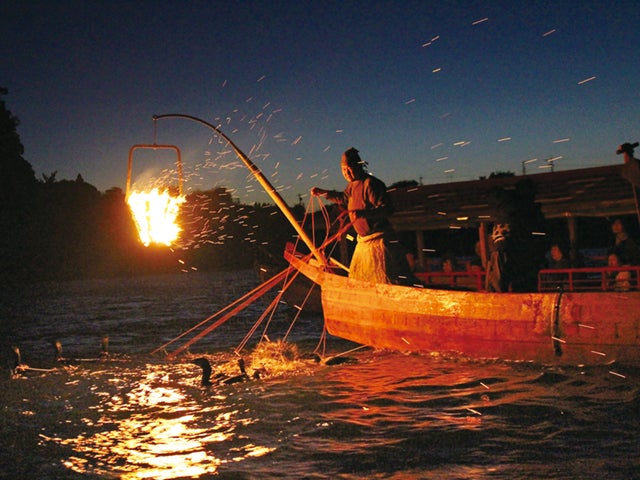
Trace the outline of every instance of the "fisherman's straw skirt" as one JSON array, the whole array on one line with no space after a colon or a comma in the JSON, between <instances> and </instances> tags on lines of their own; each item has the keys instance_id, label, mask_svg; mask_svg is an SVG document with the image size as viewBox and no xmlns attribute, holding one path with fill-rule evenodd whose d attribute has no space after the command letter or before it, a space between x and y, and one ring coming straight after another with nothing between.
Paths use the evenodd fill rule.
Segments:
<instances>
[{"instance_id":1,"label":"fisherman's straw skirt","mask_svg":"<svg viewBox=\"0 0 640 480\"><path fill-rule=\"evenodd\" d=\"M358 236L356 245L350 265L349 277L360 280L377 283L391 283L388 274L388 266L393 263L390 252L384 240L384 235L381 231L367 236Z\"/></svg>"}]
</instances>

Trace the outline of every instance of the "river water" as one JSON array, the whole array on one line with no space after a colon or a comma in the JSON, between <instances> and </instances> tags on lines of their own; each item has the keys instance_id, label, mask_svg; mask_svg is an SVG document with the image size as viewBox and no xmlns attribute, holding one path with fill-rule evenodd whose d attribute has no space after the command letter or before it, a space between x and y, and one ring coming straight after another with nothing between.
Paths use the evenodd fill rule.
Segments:
<instances>
[{"instance_id":1,"label":"river water","mask_svg":"<svg viewBox=\"0 0 640 480\"><path fill-rule=\"evenodd\" d=\"M222 478L398 479L413 478L462 479L527 479L640 478L640 369L619 365L589 368L471 360L451 355L409 355L365 349L332 337L321 343L322 325L319 315L280 308L273 317L267 316L244 346L248 333L261 317L273 294L254 303L173 360L166 356L179 342L154 355L150 353L254 288L258 282L253 271L225 273L199 273L39 285L18 293L3 293L0 322L1 356L5 372L0 381L0 478L123 478L127 479ZM208 358L215 371L230 377L239 373L235 351L239 346L249 374L259 369L261 379L203 387L200 383L201 369L191 361L200 355ZM317 363L311 355L318 347L325 358L345 352L341 362ZM33 368L11 376L17 346L23 363ZM59 341L66 361L55 361L54 341ZM108 336L108 355L101 356L103 336ZM267 324L266 339L258 344Z\"/></svg>"}]
</instances>

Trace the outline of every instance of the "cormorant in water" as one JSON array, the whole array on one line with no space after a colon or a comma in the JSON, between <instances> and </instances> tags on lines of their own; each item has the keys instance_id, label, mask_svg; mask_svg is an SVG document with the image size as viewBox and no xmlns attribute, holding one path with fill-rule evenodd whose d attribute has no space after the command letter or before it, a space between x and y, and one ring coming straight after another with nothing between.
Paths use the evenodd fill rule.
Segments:
<instances>
[{"instance_id":1,"label":"cormorant in water","mask_svg":"<svg viewBox=\"0 0 640 480\"><path fill-rule=\"evenodd\" d=\"M240 369L241 373L238 375L230 377L222 373L218 373L213 377L217 384L231 384L246 381L250 378L246 371L244 359L240 358L238 361L238 365ZM209 360L204 357L198 357L191 362L201 367L202 371L201 386L210 386L214 384L211 380L212 368ZM254 374L254 378L259 378L259 374L257 370Z\"/></svg>"},{"instance_id":2,"label":"cormorant in water","mask_svg":"<svg viewBox=\"0 0 640 480\"><path fill-rule=\"evenodd\" d=\"M202 371L201 386L210 386L211 384L210 378L212 371L210 363L205 357L200 357L193 360L192 363L201 367Z\"/></svg>"}]
</instances>

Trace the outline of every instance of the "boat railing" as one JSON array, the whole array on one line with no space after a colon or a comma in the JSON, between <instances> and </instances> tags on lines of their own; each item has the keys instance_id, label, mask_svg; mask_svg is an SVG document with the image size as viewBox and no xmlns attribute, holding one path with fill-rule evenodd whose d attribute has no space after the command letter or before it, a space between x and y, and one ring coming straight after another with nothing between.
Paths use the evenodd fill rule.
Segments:
<instances>
[{"instance_id":1,"label":"boat railing","mask_svg":"<svg viewBox=\"0 0 640 480\"><path fill-rule=\"evenodd\" d=\"M419 272L415 272L415 276L427 286L446 286L459 289L475 290L479 291L484 290L485 278L485 271L479 270L472 270L468 271L457 271L445 272L441 271Z\"/></svg>"},{"instance_id":2,"label":"boat railing","mask_svg":"<svg viewBox=\"0 0 640 480\"><path fill-rule=\"evenodd\" d=\"M592 291L596 290L611 291L624 291L639 290L640 272L640 266L622 266L618 267L600 267L553 269L544 269L539 271L538 278L538 292L557 290L560 286L566 291Z\"/></svg>"},{"instance_id":3,"label":"boat railing","mask_svg":"<svg viewBox=\"0 0 640 480\"><path fill-rule=\"evenodd\" d=\"M640 266L623 266L619 267L595 267L540 270L538 276L538 292L556 291L560 286L566 291L635 291L640 290ZM468 271L460 271L444 272L440 271L416 272L415 276L426 286L435 286L452 288L456 289L481 291L485 290L485 271L479 270L472 270Z\"/></svg>"}]
</instances>

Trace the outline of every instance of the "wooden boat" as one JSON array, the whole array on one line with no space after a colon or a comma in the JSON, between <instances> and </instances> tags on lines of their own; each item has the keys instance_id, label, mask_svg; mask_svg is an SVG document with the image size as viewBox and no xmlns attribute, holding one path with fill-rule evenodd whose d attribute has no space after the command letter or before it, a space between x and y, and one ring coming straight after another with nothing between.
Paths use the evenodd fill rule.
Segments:
<instances>
[{"instance_id":1,"label":"wooden boat","mask_svg":"<svg viewBox=\"0 0 640 480\"><path fill-rule=\"evenodd\" d=\"M154 121L163 118L182 118L192 120L208 127L227 142L291 223L311 253L303 255L287 249L284 258L296 269L320 287L325 326L330 334L372 347L411 352L454 352L475 358L495 358L518 361L531 361L546 364L576 364L593 365L619 363L640 366L640 293L637 289L626 291L567 291L520 293L498 293L376 284L348 278L329 267L330 262L297 222L284 201L255 164L217 127L199 118L182 114L154 115ZM637 193L628 188L621 194L624 184L607 193L608 197L597 202L589 202L584 198L587 193L619 181L619 166L595 168L582 179L578 171L567 172L558 184L572 189L569 195L549 190L544 206L550 211L555 204L558 216L574 217L568 206L600 216L633 212L638 213ZM462 213L473 209L474 215L463 218L491 219L484 214L487 208L481 190L477 199L468 198L468 185L450 185L435 186L442 192L427 195L418 188L405 191L410 196L420 196L419 211L406 209L405 222L420 228L415 218L424 219L429 215L442 217L441 208L432 209L429 204L432 200L448 205L447 223L457 217L451 207L457 204L445 196L464 193L458 203ZM410 203L416 205L415 198Z\"/></svg>"},{"instance_id":2,"label":"wooden boat","mask_svg":"<svg viewBox=\"0 0 640 480\"><path fill-rule=\"evenodd\" d=\"M300 272L320 286L325 324L329 334L372 347L406 352L441 353L455 352L474 358L495 358L518 361L530 361L547 364L595 365L616 362L640 366L640 292L597 291L524 293L498 293L420 288L363 282L326 271L316 260L304 258L288 249L284 257Z\"/></svg>"},{"instance_id":3,"label":"wooden boat","mask_svg":"<svg viewBox=\"0 0 640 480\"><path fill-rule=\"evenodd\" d=\"M426 288L367 283L328 271L315 259L308 259L288 250L284 257L300 272L320 286L326 328L330 334L369 346L409 352L457 352L475 358L495 358L551 364L595 365L616 362L640 366L640 292L636 283L630 291L605 290L606 269L586 268L566 271L567 279L565 291L549 288L530 293L490 293L478 288L457 288L450 286ZM538 186L538 198L548 219L566 220L573 243L577 236L576 219L583 217L595 218L637 214L633 189L620 178L619 165L536 175L531 175ZM485 194L489 188L498 185L508 188L523 177L509 177L452 184L428 185L392 192L397 209L392 222L398 231L415 231L420 247L423 231L441 229L456 223L475 223L482 235L486 222L492 221ZM471 285L480 283L477 271L466 278ZM464 278L457 273L447 280L458 282ZM640 271L636 268L632 275L637 281ZM580 284L583 278L589 279L586 284Z\"/></svg>"}]
</instances>

